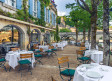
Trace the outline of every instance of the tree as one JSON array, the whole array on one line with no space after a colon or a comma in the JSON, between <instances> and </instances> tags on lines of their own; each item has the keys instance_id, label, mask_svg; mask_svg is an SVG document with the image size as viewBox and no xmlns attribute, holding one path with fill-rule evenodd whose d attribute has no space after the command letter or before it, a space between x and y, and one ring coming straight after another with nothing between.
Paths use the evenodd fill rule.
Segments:
<instances>
[{"instance_id":1,"label":"tree","mask_svg":"<svg viewBox=\"0 0 112 81\"><path fill-rule=\"evenodd\" d=\"M60 29L60 32L70 32L72 31L66 28L62 28L64 29Z\"/></svg>"},{"instance_id":2,"label":"tree","mask_svg":"<svg viewBox=\"0 0 112 81\"><path fill-rule=\"evenodd\" d=\"M103 52L105 56L104 59L104 63L107 65L109 65L109 60L110 46L110 40L109 27L109 0L103 0L103 7L104 11L103 18L103 46L104 44Z\"/></svg>"},{"instance_id":3,"label":"tree","mask_svg":"<svg viewBox=\"0 0 112 81\"><path fill-rule=\"evenodd\" d=\"M57 17L56 20L56 26L55 39L57 43L60 39L59 34L58 22L58 18L60 17Z\"/></svg>"},{"instance_id":4,"label":"tree","mask_svg":"<svg viewBox=\"0 0 112 81\"><path fill-rule=\"evenodd\" d=\"M85 36L86 38L85 33L89 28L90 30L90 14L86 11L81 8L74 3L72 4L68 4L67 3L66 8L71 8L70 17L72 21L73 21L76 28L76 42L77 44L78 36L78 31L82 31L81 32L83 31L83 38L85 43ZM88 35L90 36L90 34ZM90 37L88 38L90 39Z\"/></svg>"},{"instance_id":5,"label":"tree","mask_svg":"<svg viewBox=\"0 0 112 81\"><path fill-rule=\"evenodd\" d=\"M96 37L97 23L97 9L98 5L103 1L101 0L91 0L90 4L91 2L91 6L92 7L88 6L87 1L81 0L76 0L80 7L85 10L89 12L91 15L91 49L96 49Z\"/></svg>"}]
</instances>

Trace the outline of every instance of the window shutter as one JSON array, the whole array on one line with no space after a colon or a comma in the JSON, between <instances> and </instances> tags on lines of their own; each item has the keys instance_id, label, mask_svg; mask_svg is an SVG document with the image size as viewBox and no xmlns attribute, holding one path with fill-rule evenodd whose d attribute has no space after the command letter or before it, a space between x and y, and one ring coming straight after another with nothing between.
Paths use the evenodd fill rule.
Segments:
<instances>
[{"instance_id":1,"label":"window shutter","mask_svg":"<svg viewBox=\"0 0 112 81\"><path fill-rule=\"evenodd\" d=\"M50 10L48 10L48 21L50 24Z\"/></svg>"},{"instance_id":2,"label":"window shutter","mask_svg":"<svg viewBox=\"0 0 112 81\"><path fill-rule=\"evenodd\" d=\"M40 20L41 16L41 4L39 0L37 2L38 7L37 14L38 12L38 16L37 16Z\"/></svg>"},{"instance_id":3,"label":"window shutter","mask_svg":"<svg viewBox=\"0 0 112 81\"><path fill-rule=\"evenodd\" d=\"M16 8L20 10L21 10L22 6L22 0L16 0Z\"/></svg>"},{"instance_id":4,"label":"window shutter","mask_svg":"<svg viewBox=\"0 0 112 81\"><path fill-rule=\"evenodd\" d=\"M44 16L45 14L44 19L46 23L46 7L44 7Z\"/></svg>"},{"instance_id":5,"label":"window shutter","mask_svg":"<svg viewBox=\"0 0 112 81\"><path fill-rule=\"evenodd\" d=\"M56 25L56 14L55 16L55 27Z\"/></svg>"},{"instance_id":6,"label":"window shutter","mask_svg":"<svg viewBox=\"0 0 112 81\"><path fill-rule=\"evenodd\" d=\"M5 0L0 0L0 2L3 2L4 4Z\"/></svg>"},{"instance_id":7,"label":"window shutter","mask_svg":"<svg viewBox=\"0 0 112 81\"><path fill-rule=\"evenodd\" d=\"M32 15L33 15L33 1L31 0L29 0L29 14Z\"/></svg>"},{"instance_id":8,"label":"window shutter","mask_svg":"<svg viewBox=\"0 0 112 81\"><path fill-rule=\"evenodd\" d=\"M54 19L53 12L52 15L52 25L54 25L54 22L53 24L54 21L53 22Z\"/></svg>"}]
</instances>

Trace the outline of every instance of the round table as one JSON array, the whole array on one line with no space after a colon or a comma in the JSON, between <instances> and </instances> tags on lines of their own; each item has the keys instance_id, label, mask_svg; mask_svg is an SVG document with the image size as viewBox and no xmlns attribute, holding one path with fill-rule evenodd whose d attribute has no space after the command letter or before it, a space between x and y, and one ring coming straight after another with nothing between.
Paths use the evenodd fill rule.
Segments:
<instances>
[{"instance_id":1,"label":"round table","mask_svg":"<svg viewBox=\"0 0 112 81\"><path fill-rule=\"evenodd\" d=\"M85 56L91 56L91 58L94 62L99 63L103 61L103 51L93 50L86 50L85 52Z\"/></svg>"},{"instance_id":2,"label":"round table","mask_svg":"<svg viewBox=\"0 0 112 81\"><path fill-rule=\"evenodd\" d=\"M35 61L35 59L33 51L27 51L23 50L25 51L15 51L17 52L10 51L6 54L5 58L8 62L10 67L11 66L14 70L15 68L18 64L18 60L22 60L20 58L20 54L24 54L33 53L32 61L31 58L28 58L28 60L32 62L32 67L33 69L33 64Z\"/></svg>"},{"instance_id":3,"label":"round table","mask_svg":"<svg viewBox=\"0 0 112 81\"><path fill-rule=\"evenodd\" d=\"M85 71L81 71L81 69L84 64L79 66L76 68L76 70L74 76L73 81L112 81L112 77L111 79L112 75L111 77L112 73L112 67L107 66L103 65L99 65L97 64L90 68L91 69L86 69ZM92 78L87 76L87 72L96 72L102 75L102 77L100 78ZM89 65L89 64L88 63L88 65ZM91 65L90 64L90 66L91 66ZM84 68L84 67L83 66L83 68Z\"/></svg>"}]
</instances>

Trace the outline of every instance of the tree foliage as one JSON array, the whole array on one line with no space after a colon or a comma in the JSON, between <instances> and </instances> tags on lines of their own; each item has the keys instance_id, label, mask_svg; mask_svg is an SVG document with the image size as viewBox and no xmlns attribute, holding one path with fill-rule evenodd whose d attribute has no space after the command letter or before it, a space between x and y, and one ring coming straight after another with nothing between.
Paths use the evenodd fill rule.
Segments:
<instances>
[{"instance_id":1,"label":"tree foliage","mask_svg":"<svg viewBox=\"0 0 112 81\"><path fill-rule=\"evenodd\" d=\"M62 28L61 30L60 28L60 32L70 32L72 31L66 28Z\"/></svg>"}]
</instances>

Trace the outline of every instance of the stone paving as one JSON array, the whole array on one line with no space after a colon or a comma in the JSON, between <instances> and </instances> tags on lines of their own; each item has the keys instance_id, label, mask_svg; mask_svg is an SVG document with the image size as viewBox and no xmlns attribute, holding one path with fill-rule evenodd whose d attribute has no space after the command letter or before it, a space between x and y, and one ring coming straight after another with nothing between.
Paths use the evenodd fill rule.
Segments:
<instances>
[{"instance_id":1,"label":"stone paving","mask_svg":"<svg viewBox=\"0 0 112 81\"><path fill-rule=\"evenodd\" d=\"M62 81L62 79L60 78L58 65L57 60L58 57L67 56L69 56L70 62L69 61L70 65L70 68L75 69L77 66L76 55L75 53L76 49L79 49L73 45L69 45L65 47L63 51L59 50L61 51L57 51L57 57L56 55L52 55L55 57L49 57L51 58L45 57L43 57L41 61L43 62L43 65L39 64L38 63L36 67L32 69L32 75L30 75L30 72L24 71L23 70L23 74L21 78L21 74L22 73L18 72L18 67L16 67L16 70L11 70L11 72L6 72L2 69L0 67L0 81L51 81L51 76L58 81ZM8 64L6 63L7 68L9 68ZM64 78L66 78L65 76Z\"/></svg>"}]
</instances>

